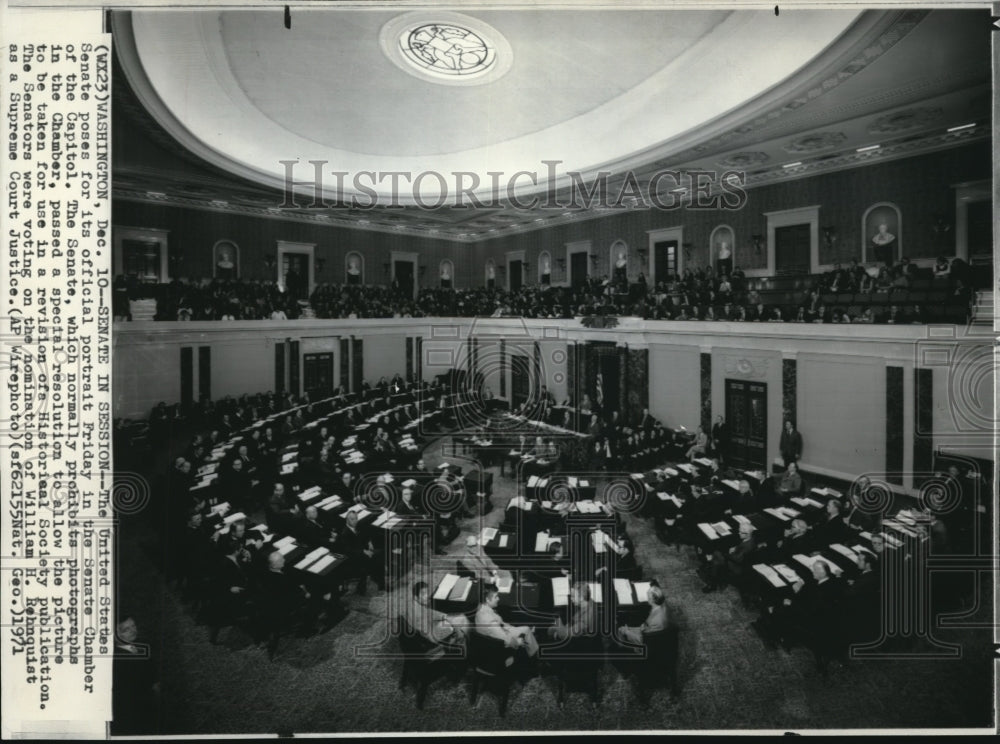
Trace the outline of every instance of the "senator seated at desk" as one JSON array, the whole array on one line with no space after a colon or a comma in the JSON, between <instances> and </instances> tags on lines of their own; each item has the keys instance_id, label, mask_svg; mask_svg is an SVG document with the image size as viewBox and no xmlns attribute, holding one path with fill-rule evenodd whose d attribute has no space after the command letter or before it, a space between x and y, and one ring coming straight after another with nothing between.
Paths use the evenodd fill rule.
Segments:
<instances>
[{"instance_id":1,"label":"senator seated at desk","mask_svg":"<svg viewBox=\"0 0 1000 744\"><path fill-rule=\"evenodd\" d=\"M513 626L505 622L496 610L500 603L500 592L496 587L488 586L484 590L482 601L476 613L474 627L475 632L485 636L494 638L503 641L507 647L517 650L522 650L529 659L538 655L538 644L532 628L521 626Z\"/></svg>"},{"instance_id":2,"label":"senator seated at desk","mask_svg":"<svg viewBox=\"0 0 1000 744\"><path fill-rule=\"evenodd\" d=\"M618 630L619 640L638 645L643 645L645 634L656 633L666 629L668 622L668 613L663 591L657 586L650 586L647 592L647 602L650 608L648 616L640 626L621 626Z\"/></svg>"},{"instance_id":3,"label":"senator seated at desk","mask_svg":"<svg viewBox=\"0 0 1000 744\"><path fill-rule=\"evenodd\" d=\"M468 619L464 615L456 614L448 615L431 607L431 593L428 583L419 580L412 587L412 601L407 604L404 617L411 627L428 641L435 644L464 645L469 629Z\"/></svg>"}]
</instances>

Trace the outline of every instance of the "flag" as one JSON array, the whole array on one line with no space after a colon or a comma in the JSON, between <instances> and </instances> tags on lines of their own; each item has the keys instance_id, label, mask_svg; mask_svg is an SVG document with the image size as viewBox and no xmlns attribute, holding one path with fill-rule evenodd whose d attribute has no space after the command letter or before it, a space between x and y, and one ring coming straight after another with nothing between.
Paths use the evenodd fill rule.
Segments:
<instances>
[{"instance_id":1,"label":"flag","mask_svg":"<svg viewBox=\"0 0 1000 744\"><path fill-rule=\"evenodd\" d=\"M596 379L596 401L599 406L603 405L603 376L601 372L598 372Z\"/></svg>"}]
</instances>

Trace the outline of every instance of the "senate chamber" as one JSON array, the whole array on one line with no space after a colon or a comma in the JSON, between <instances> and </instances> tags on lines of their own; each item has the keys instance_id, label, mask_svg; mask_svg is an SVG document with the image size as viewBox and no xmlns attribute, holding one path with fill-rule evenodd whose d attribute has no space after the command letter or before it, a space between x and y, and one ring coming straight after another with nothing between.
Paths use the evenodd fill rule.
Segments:
<instances>
[{"instance_id":1,"label":"senate chamber","mask_svg":"<svg viewBox=\"0 0 1000 744\"><path fill-rule=\"evenodd\" d=\"M112 735L345 735L425 733L986 730L995 727L995 417L992 82L989 8L580 9L573 4L519 8L471 2L453 10L361 3L347 7L108 11L113 39L113 387L117 594Z\"/></svg>"}]
</instances>

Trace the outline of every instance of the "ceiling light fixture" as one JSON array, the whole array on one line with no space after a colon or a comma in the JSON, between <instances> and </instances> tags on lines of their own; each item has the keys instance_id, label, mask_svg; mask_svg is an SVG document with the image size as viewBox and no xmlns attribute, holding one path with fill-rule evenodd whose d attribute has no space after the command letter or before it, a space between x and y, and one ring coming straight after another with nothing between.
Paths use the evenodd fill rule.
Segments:
<instances>
[{"instance_id":1,"label":"ceiling light fixture","mask_svg":"<svg viewBox=\"0 0 1000 744\"><path fill-rule=\"evenodd\" d=\"M882 146L879 144L874 144L866 146L857 148L856 152L860 153L863 152L875 150L880 148Z\"/></svg>"},{"instance_id":2,"label":"ceiling light fixture","mask_svg":"<svg viewBox=\"0 0 1000 744\"><path fill-rule=\"evenodd\" d=\"M975 123L968 123L968 124L952 127L947 129L947 132L950 133L976 127L978 125Z\"/></svg>"},{"instance_id":3,"label":"ceiling light fixture","mask_svg":"<svg viewBox=\"0 0 1000 744\"><path fill-rule=\"evenodd\" d=\"M781 166L786 169L793 168L799 166L803 164L801 161L796 161L796 162L785 164Z\"/></svg>"}]
</instances>

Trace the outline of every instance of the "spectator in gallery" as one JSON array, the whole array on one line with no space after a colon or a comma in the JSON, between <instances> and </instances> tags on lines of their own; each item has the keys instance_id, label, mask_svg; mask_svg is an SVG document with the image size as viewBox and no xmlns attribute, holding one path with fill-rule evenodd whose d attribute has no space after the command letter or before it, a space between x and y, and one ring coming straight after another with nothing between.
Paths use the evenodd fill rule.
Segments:
<instances>
[{"instance_id":1,"label":"spectator in gallery","mask_svg":"<svg viewBox=\"0 0 1000 744\"><path fill-rule=\"evenodd\" d=\"M779 443L779 449L783 462L787 466L791 463L796 463L800 459L802 452L802 438L791 420L786 420Z\"/></svg>"}]
</instances>

